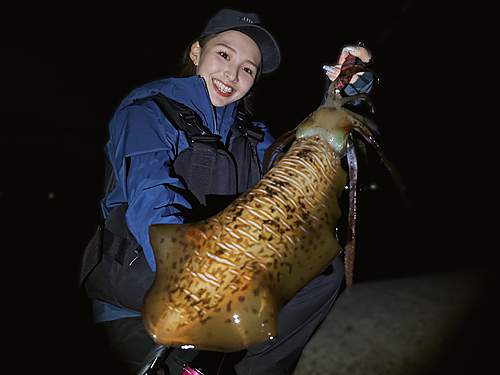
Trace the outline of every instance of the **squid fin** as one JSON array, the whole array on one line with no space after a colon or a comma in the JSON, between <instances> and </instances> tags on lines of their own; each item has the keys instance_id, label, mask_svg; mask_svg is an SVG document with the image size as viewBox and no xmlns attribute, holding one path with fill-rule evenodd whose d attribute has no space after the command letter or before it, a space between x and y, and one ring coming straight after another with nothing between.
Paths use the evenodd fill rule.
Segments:
<instances>
[{"instance_id":1,"label":"squid fin","mask_svg":"<svg viewBox=\"0 0 500 375\"><path fill-rule=\"evenodd\" d=\"M232 275L241 270L235 260L217 252L218 244L213 238L219 232L209 229L215 226L213 219L193 224L165 225L154 225L150 227L150 240L155 256L157 267L156 278L143 300L142 320L146 329L155 342L159 344L178 347L188 345L196 349L226 352L241 350L276 337L277 327L275 297L258 275L252 278ZM246 288L243 287L249 278L251 282ZM238 279L240 283L234 284L233 279Z\"/></svg>"}]
</instances>

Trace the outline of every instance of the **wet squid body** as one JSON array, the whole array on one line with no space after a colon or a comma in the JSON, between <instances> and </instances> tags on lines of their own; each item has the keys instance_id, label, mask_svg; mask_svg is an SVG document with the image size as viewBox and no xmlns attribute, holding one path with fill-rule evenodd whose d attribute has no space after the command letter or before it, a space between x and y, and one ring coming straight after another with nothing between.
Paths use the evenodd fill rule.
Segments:
<instances>
[{"instance_id":1,"label":"wet squid body","mask_svg":"<svg viewBox=\"0 0 500 375\"><path fill-rule=\"evenodd\" d=\"M300 125L297 132L297 138L285 156L249 191L237 199L219 214L204 221L193 224L171 225L154 225L150 227L150 240L155 254L157 270L155 281L144 299L142 315L146 329L156 342L168 346L185 346L198 349L229 352L239 350L275 338L277 333L277 314L290 299L317 275L323 271L342 250L334 234L340 213L338 199L346 184L346 174L341 168L340 159L345 153L345 143L352 128L358 120L341 107L340 99L332 90L330 99Z\"/></svg>"}]
</instances>

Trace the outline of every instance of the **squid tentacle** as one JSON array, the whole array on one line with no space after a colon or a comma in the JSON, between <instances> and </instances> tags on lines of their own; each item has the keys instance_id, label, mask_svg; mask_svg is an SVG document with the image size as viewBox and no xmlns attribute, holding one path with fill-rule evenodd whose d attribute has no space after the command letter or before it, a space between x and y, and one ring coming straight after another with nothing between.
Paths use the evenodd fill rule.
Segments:
<instances>
[{"instance_id":1,"label":"squid tentacle","mask_svg":"<svg viewBox=\"0 0 500 375\"><path fill-rule=\"evenodd\" d=\"M402 198L406 201L405 188L398 170L394 164L388 159L373 135L370 130L360 120L353 122L353 129L363 136L363 137L377 152L381 160L385 166L390 173L397 188Z\"/></svg>"},{"instance_id":2,"label":"squid tentacle","mask_svg":"<svg viewBox=\"0 0 500 375\"><path fill-rule=\"evenodd\" d=\"M372 114L373 112L374 114L374 107L372 102L370 98L365 94L359 94L355 95L342 98L338 100L339 106L341 107L350 102L356 100L361 100L365 102L369 105Z\"/></svg>"},{"instance_id":3,"label":"squid tentacle","mask_svg":"<svg viewBox=\"0 0 500 375\"><path fill-rule=\"evenodd\" d=\"M350 134L347 143L347 157L349 169L349 198L348 219L346 243L344 247L344 256L345 268L346 286L348 290L351 288L353 281L353 277L355 257L356 220L357 188L358 165L355 148L353 142L352 134Z\"/></svg>"},{"instance_id":4,"label":"squid tentacle","mask_svg":"<svg viewBox=\"0 0 500 375\"><path fill-rule=\"evenodd\" d=\"M344 108L341 109L347 112L348 112L349 116L353 117L354 119L358 121L359 124L361 124L369 130L373 138L373 134L380 136L380 133L377 124L371 120L365 117L353 112L348 109Z\"/></svg>"}]
</instances>

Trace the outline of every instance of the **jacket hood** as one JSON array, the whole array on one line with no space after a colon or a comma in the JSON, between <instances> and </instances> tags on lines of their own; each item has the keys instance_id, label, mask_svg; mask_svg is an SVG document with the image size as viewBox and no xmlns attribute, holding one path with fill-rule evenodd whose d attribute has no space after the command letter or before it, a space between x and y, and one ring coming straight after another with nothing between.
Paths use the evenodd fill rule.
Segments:
<instances>
[{"instance_id":1,"label":"jacket hood","mask_svg":"<svg viewBox=\"0 0 500 375\"><path fill-rule=\"evenodd\" d=\"M215 107L212 105L204 79L197 75L192 77L182 78L168 78L151 82L135 89L122 101L117 110L122 109L132 103L136 100L157 94L159 92L189 107L197 112L205 125L215 134L219 134L224 137L226 135L229 128L234 122L237 112L237 107L239 100L223 107Z\"/></svg>"}]
</instances>

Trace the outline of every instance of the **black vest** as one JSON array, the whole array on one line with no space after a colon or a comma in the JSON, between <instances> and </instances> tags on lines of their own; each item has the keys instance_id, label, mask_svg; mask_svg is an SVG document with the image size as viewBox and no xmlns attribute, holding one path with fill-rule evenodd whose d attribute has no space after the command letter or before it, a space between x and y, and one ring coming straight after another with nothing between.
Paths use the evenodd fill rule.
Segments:
<instances>
[{"instance_id":1,"label":"black vest","mask_svg":"<svg viewBox=\"0 0 500 375\"><path fill-rule=\"evenodd\" d=\"M155 101L169 121L179 130L185 132L190 146L178 154L173 164L172 173L183 182L187 189L184 194L194 208L184 213L185 222L195 222L211 216L219 212L239 195L253 186L261 177L261 170L257 152L257 144L263 140L264 133L244 118L244 114L239 112L225 143L204 126L197 113L186 106L166 97L161 93L140 100L151 100ZM144 295L153 281L155 275L148 265L141 247L128 229L125 219L127 204L114 207L88 245L83 256L80 280L84 285L89 298L103 301L133 312L140 312ZM114 186L114 173L108 160L106 179L106 194L110 192ZM229 143L232 134L235 138Z\"/></svg>"}]
</instances>

